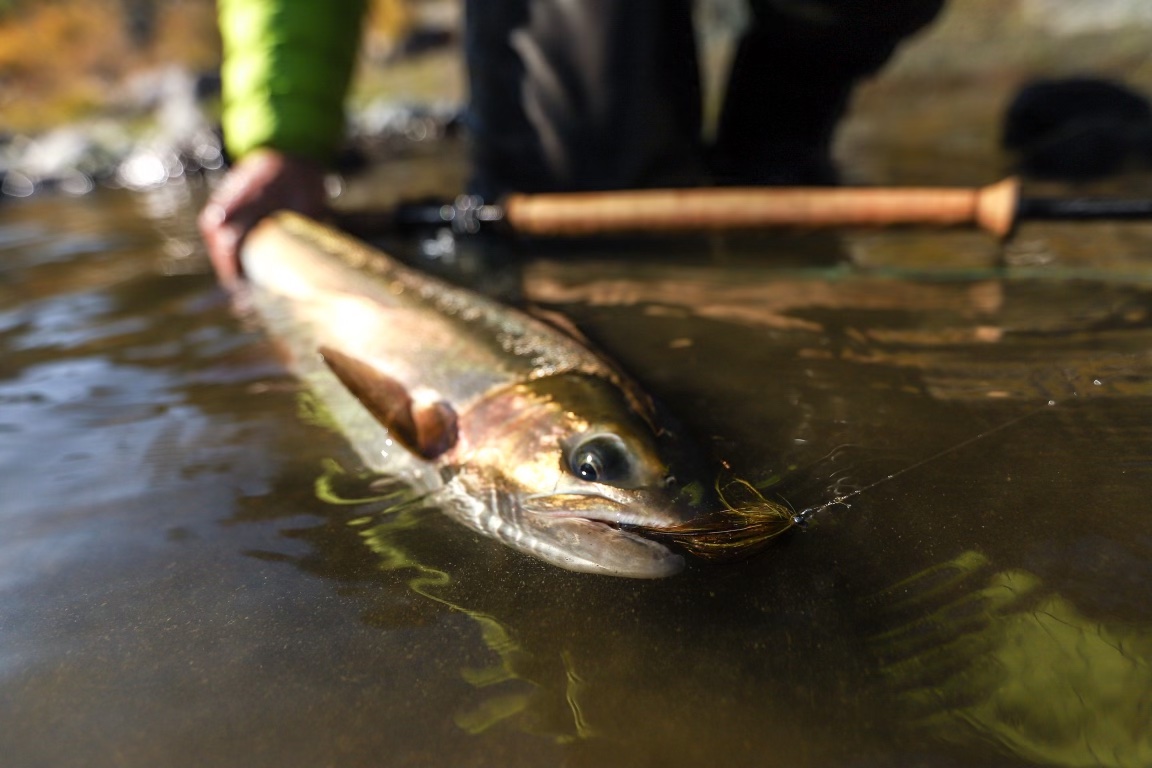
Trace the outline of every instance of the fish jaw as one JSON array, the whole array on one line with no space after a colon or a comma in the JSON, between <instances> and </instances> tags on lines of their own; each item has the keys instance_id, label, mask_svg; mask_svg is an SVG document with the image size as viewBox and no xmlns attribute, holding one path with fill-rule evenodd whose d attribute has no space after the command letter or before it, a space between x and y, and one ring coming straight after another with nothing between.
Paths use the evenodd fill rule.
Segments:
<instances>
[{"instance_id":1,"label":"fish jaw","mask_svg":"<svg viewBox=\"0 0 1152 768\"><path fill-rule=\"evenodd\" d=\"M626 514L610 505L600 506L592 500L567 511L557 502L553 508L545 508L536 500L523 501L517 494L501 490L466 472L461 472L448 481L438 495L441 507L447 514L480 533L496 540L511 548L555 566L571 571L636 579L657 579L674 575L684 568L684 558L664 545L619 527L621 519L640 516Z\"/></svg>"},{"instance_id":2,"label":"fish jaw","mask_svg":"<svg viewBox=\"0 0 1152 768\"><path fill-rule=\"evenodd\" d=\"M537 518L533 554L537 557L567 570L636 579L655 579L668 577L683 571L685 559L662 544L593 519L576 517Z\"/></svg>"},{"instance_id":3,"label":"fish jaw","mask_svg":"<svg viewBox=\"0 0 1152 768\"><path fill-rule=\"evenodd\" d=\"M692 519L701 511L685 488L699 470L673 432L636 406L642 402L609 376L569 373L542 378L493 391L460 413L459 444L442 462L451 472L455 500L446 511L468 526L517 550L568 570L638 578L661 578L683 569L684 559L661 542L639 535L638 531L673 528Z\"/></svg>"}]
</instances>

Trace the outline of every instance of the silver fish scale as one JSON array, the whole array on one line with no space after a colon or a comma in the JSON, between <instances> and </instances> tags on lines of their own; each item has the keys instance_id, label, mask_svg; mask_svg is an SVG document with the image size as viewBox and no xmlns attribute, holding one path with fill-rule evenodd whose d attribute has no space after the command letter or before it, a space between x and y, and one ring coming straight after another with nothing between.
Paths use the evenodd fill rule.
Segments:
<instances>
[{"instance_id":1,"label":"silver fish scale","mask_svg":"<svg viewBox=\"0 0 1152 768\"><path fill-rule=\"evenodd\" d=\"M460 320L477 341L486 341L496 349L520 360L529 366L528 378L536 379L571 371L605 373L605 365L599 357L560 331L531 317L509 313L506 307L491 299L459 288L410 268L349 238L288 220L285 225L294 235L310 242L360 274L350 278L350 283L358 283L366 295L393 303L408 304L423 303L440 314Z\"/></svg>"},{"instance_id":2,"label":"silver fish scale","mask_svg":"<svg viewBox=\"0 0 1152 768\"><path fill-rule=\"evenodd\" d=\"M428 284L425 279L412 274L413 279L423 283L419 290L420 297L441 313L458 318L472 326L479 326L489 331L500 350L527 362L531 369L530 378L536 379L569 371L596 369L602 366L601 361L583 348L572 343L568 337L549 327L531 320L509 315L506 309L484 297L460 294L453 286Z\"/></svg>"}]
</instances>

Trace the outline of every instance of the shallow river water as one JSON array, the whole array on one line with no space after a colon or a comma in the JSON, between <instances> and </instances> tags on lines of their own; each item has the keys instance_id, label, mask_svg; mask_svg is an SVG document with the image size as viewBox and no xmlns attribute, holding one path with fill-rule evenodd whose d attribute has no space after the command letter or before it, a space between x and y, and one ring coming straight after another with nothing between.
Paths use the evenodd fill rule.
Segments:
<instances>
[{"instance_id":1,"label":"shallow river water","mask_svg":"<svg viewBox=\"0 0 1152 768\"><path fill-rule=\"evenodd\" d=\"M801 509L905 471L812 518L810 525L741 563L697 564L668 581L640 582L566 573L509 551L432 512L406 511L385 500L343 504L369 491L349 446L324 427L258 327L236 317L208 274L192 231L193 199L177 184L147 196L115 192L4 203L0 220L0 766L579 766L1150 765L1152 757L1152 339L1152 231L1145 224L1028 227L1004 248L976 233L850 234L532 249L509 279L526 298L565 313L676 413L732 471Z\"/></svg>"}]
</instances>

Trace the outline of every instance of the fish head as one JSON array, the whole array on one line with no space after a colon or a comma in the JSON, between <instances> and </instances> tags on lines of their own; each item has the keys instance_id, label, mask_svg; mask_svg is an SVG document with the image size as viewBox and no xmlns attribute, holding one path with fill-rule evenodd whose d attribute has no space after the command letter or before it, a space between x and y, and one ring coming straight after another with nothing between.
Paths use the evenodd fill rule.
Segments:
<instances>
[{"instance_id":1,"label":"fish head","mask_svg":"<svg viewBox=\"0 0 1152 768\"><path fill-rule=\"evenodd\" d=\"M699 465L687 443L626 387L607 377L577 373L568 373L541 378L492 393L460 416L460 440L451 462L455 481L471 497L483 501L470 524L512 547L569 570L639 578L659 578L681 571L684 559L663 544L640 535L639 530L667 528L687 522L700 513L702 500Z\"/></svg>"}]
</instances>

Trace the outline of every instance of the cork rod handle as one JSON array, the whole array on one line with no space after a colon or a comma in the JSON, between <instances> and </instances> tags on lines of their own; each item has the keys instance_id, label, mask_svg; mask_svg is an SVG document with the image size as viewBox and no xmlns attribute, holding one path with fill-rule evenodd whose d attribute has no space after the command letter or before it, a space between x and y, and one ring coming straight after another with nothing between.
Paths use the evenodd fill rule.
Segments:
<instances>
[{"instance_id":1,"label":"cork rod handle","mask_svg":"<svg viewBox=\"0 0 1152 768\"><path fill-rule=\"evenodd\" d=\"M689 231L778 227L813 228L848 227L881 227L905 225L952 226L978 226L1003 238L1011 231L1015 220L1019 189L1018 180L1011 178L983 188L714 188L577 193L513 194L504 200L505 220L516 232L531 235L582 235L636 231Z\"/></svg>"}]
</instances>

